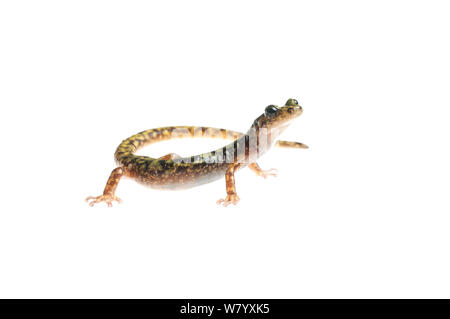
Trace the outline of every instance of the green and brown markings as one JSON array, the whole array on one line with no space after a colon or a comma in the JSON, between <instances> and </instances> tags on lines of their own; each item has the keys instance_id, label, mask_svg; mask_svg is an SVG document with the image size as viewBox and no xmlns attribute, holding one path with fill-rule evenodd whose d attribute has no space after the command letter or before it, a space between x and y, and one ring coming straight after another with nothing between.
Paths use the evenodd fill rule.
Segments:
<instances>
[{"instance_id":1,"label":"green and brown markings","mask_svg":"<svg viewBox=\"0 0 450 319\"><path fill-rule=\"evenodd\" d=\"M210 182L225 176L227 195L225 199L221 199L217 203L227 207L230 203L236 204L239 200L235 187L235 171L247 166L258 175L263 177L276 176L276 171L272 169L267 171L262 170L255 161L271 148L279 134L289 125L291 120L302 114L302 108L295 99L289 99L283 107L272 105L266 107L265 112L255 120L246 134L222 129L207 127L181 126L165 127L147 130L136 134L125 140L119 145L115 153L115 157L118 167L112 171L102 195L95 197L90 196L86 199L91 206L100 202L106 202L108 206L112 206L112 201L120 201L115 192L121 177L124 176L132 178L139 182L155 188L170 189L188 188ZM233 142L219 149L207 153L186 157L171 153L159 158L135 155L137 150L149 144L177 138L218 138L232 140ZM302 148L308 148L304 144L297 142L277 141L276 145L281 147Z\"/></svg>"}]
</instances>

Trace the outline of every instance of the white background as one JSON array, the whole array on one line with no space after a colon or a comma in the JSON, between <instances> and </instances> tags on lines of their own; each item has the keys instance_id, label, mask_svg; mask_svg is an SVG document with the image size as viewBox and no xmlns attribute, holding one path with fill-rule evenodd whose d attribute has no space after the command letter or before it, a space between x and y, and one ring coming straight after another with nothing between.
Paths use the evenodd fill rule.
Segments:
<instances>
[{"instance_id":1,"label":"white background","mask_svg":"<svg viewBox=\"0 0 450 319\"><path fill-rule=\"evenodd\" d=\"M154 1L3 1L0 6L0 130L1 136L0 297L207 298L225 297L248 298L450 297L449 216L450 21L448 1ZM91 208L83 201L87 195L99 195L114 164L113 152L124 138L143 130L166 125L205 125L245 131L268 104L282 104L290 97L298 99L305 111L281 137L309 144L310 150L275 149L258 162L265 168L279 168L278 178L263 180L247 169L237 173L237 189L242 201L235 207L218 207L214 202L225 195L224 180L186 191L155 191L130 180L122 180L116 193L124 203L108 209L104 204ZM219 140L180 140L150 147L140 153L159 157L171 151L190 156L225 144Z\"/></svg>"}]
</instances>

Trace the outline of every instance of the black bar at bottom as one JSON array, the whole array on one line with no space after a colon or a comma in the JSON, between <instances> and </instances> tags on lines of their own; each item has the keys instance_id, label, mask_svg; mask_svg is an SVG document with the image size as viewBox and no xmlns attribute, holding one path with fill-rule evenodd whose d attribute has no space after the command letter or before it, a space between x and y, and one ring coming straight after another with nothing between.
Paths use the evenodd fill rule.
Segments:
<instances>
[{"instance_id":1,"label":"black bar at bottom","mask_svg":"<svg viewBox=\"0 0 450 319\"><path fill-rule=\"evenodd\" d=\"M130 317L139 315L139 318L153 318L156 313L166 318L289 318L293 316L302 317L307 314L317 316L325 315L334 317L340 315L364 317L368 314L383 317L392 314L391 310L387 312L386 307L399 310L402 315L411 312L417 315L420 310L426 310L425 314L429 316L431 310L437 310L437 306L445 305L448 310L449 300L381 300L337 300L261 299L176 299L172 300L160 299L119 300L114 299L102 300L56 300L43 299L39 300L0 300L0 305L3 309L7 306L12 306L16 315L20 315L23 311L30 311L34 314L57 315L61 316L66 314L84 316L94 311L99 314Z\"/></svg>"}]
</instances>

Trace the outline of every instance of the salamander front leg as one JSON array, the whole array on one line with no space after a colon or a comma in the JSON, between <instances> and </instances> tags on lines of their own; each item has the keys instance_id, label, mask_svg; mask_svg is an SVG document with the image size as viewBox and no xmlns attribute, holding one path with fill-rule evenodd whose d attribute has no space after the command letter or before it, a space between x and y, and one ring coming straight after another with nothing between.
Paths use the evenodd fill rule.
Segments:
<instances>
[{"instance_id":1,"label":"salamander front leg","mask_svg":"<svg viewBox=\"0 0 450 319\"><path fill-rule=\"evenodd\" d=\"M121 177L123 176L123 170L120 166L112 171L106 185L104 190L103 195L97 196L90 196L86 198L86 201L89 202L89 206L93 207L95 203L104 202L109 206L107 207L112 207L112 201L116 201L121 204L121 201L115 194L116 189Z\"/></svg>"},{"instance_id":2,"label":"salamander front leg","mask_svg":"<svg viewBox=\"0 0 450 319\"><path fill-rule=\"evenodd\" d=\"M266 179L267 177L272 176L276 177L278 172L277 169L273 168L268 170L262 170L256 162L249 164L249 166L248 167L259 176L261 176Z\"/></svg>"},{"instance_id":3,"label":"salamander front leg","mask_svg":"<svg viewBox=\"0 0 450 319\"><path fill-rule=\"evenodd\" d=\"M236 192L235 185L235 179L234 174L236 170L239 166L239 164L234 164L230 166L229 166L225 174L227 195L225 199L221 199L217 201L218 205L222 204L225 208L226 207L230 204L232 204L236 205L239 201L240 199Z\"/></svg>"},{"instance_id":4,"label":"salamander front leg","mask_svg":"<svg viewBox=\"0 0 450 319\"><path fill-rule=\"evenodd\" d=\"M277 141L275 145L279 147L286 148L296 148L306 149L310 148L306 145L302 143L298 142L283 141L279 140L281 141Z\"/></svg>"}]
</instances>

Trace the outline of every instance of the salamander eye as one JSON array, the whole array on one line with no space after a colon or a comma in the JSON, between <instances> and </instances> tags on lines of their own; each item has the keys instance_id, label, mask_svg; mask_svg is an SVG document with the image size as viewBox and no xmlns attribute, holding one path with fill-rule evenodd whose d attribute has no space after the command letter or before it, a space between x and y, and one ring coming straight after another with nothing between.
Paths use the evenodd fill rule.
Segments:
<instances>
[{"instance_id":1,"label":"salamander eye","mask_svg":"<svg viewBox=\"0 0 450 319\"><path fill-rule=\"evenodd\" d=\"M271 117L275 115L278 112L278 108L274 105L271 105L267 106L265 110L265 114L267 117Z\"/></svg>"},{"instance_id":2,"label":"salamander eye","mask_svg":"<svg viewBox=\"0 0 450 319\"><path fill-rule=\"evenodd\" d=\"M299 104L297 100L295 99L291 99L293 98L289 99L288 99L285 105L288 106L298 106Z\"/></svg>"}]
</instances>

